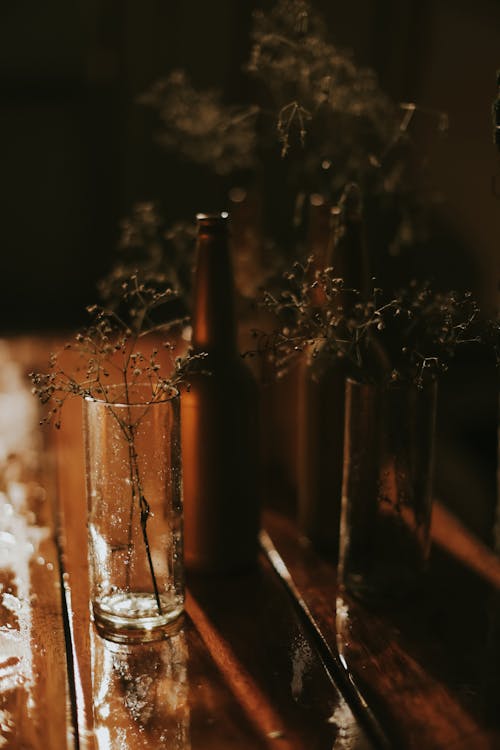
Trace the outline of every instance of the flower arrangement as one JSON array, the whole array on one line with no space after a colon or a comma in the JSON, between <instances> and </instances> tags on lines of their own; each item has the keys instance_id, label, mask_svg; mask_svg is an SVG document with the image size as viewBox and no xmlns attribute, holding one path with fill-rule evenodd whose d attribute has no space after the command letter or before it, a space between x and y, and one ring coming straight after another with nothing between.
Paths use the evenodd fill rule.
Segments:
<instances>
[{"instance_id":1,"label":"flower arrangement","mask_svg":"<svg viewBox=\"0 0 500 750\"><path fill-rule=\"evenodd\" d=\"M238 169L250 168L254 165L256 141L255 120L258 110L255 106L241 107L224 105L220 92L213 90L197 91L192 85L186 73L178 69L164 79L159 80L139 98L139 103L157 110L162 127L156 139L164 148L175 151L197 164L213 167L218 175L226 175Z\"/></svg>"},{"instance_id":2,"label":"flower arrangement","mask_svg":"<svg viewBox=\"0 0 500 750\"><path fill-rule=\"evenodd\" d=\"M413 282L394 296L375 286L365 297L360 290L347 288L331 267L311 274L312 257L304 264L297 262L283 276L283 289L278 293L263 291L260 303L278 321L271 333L255 332L258 342L257 351L264 353L274 364L279 376L306 354L310 361L316 360L316 374L338 357L346 362L351 376L363 382L412 382L420 388L428 381L445 371L458 346L480 341L478 305L470 293L434 292L429 283L419 284ZM322 305L317 306L318 289L321 293Z\"/></svg>"},{"instance_id":3,"label":"flower arrangement","mask_svg":"<svg viewBox=\"0 0 500 750\"><path fill-rule=\"evenodd\" d=\"M91 305L88 309L91 319L90 324L63 347L62 352L50 354L49 371L31 373L33 392L47 409L41 424L50 423L59 429L61 425L61 414L68 398L77 397L83 400L101 401L105 403L127 447L130 496L130 505L127 562L128 577L133 553L132 522L135 512L139 513L140 525L158 612L162 615L162 607L148 535L148 522L151 516L140 467L136 442L140 427L154 405L174 395L181 384L188 384L190 374L201 369L204 355L188 353L182 357L174 355L175 345L167 340L159 343L160 336L171 331L173 322L162 323L161 311L175 300L178 294L170 285L162 290L142 283L136 273L121 283L121 293L110 306ZM146 396L141 409L119 408L115 401L118 392L123 405L134 404L133 396L138 386L146 388Z\"/></svg>"},{"instance_id":4,"label":"flower arrangement","mask_svg":"<svg viewBox=\"0 0 500 750\"><path fill-rule=\"evenodd\" d=\"M62 407L69 396L108 399L110 390L118 384L123 386L125 393L139 382L149 384L152 402L162 397L163 393L185 382L204 356L189 353L183 357L170 357L170 368L168 374L164 374L159 355L159 349L155 346L147 353L138 348L143 341L161 333L168 332L178 321L163 322L158 317L158 310L178 297L178 293L170 287L160 291L141 282L137 274L133 274L128 280L122 282L122 291L112 307L103 307L96 304L86 308L92 319L87 328L75 334L73 341L65 344L64 351L73 351L77 356L77 363L74 371L69 373L59 367L60 354L51 354L49 362L50 368L49 373L31 373L34 394L39 398L42 404L51 406L42 423L52 422L59 429ZM172 353L176 347L167 340L161 344L164 351Z\"/></svg>"},{"instance_id":5,"label":"flower arrangement","mask_svg":"<svg viewBox=\"0 0 500 750\"><path fill-rule=\"evenodd\" d=\"M429 201L418 187L411 130L416 119L427 121L439 134L447 131L448 123L445 114L421 108L412 102L395 103L383 92L372 69L358 66L349 52L338 49L330 40L325 24L308 0L279 0L267 11L255 10L251 30L251 53L243 69L253 84L251 101L237 105L227 104L220 90L198 90L184 71L178 70L155 82L137 101L157 112L159 124L156 140L165 149L211 171L222 193L237 184L258 191L264 210L262 225L263 243L267 248L262 275L273 275L278 257L281 271L294 258L302 258L301 237L307 193L320 193L335 203L348 182L357 181L367 202L367 221L376 225L376 231L368 231L372 238L382 237L376 252L388 263L387 254L396 255L404 248L413 246L425 236Z\"/></svg>"},{"instance_id":6,"label":"flower arrangement","mask_svg":"<svg viewBox=\"0 0 500 750\"><path fill-rule=\"evenodd\" d=\"M195 226L187 222L175 222L169 225L165 220L160 206L154 202L140 202L134 205L131 215L121 221L118 245L118 257L110 273L99 282L98 287L101 297L109 308L123 301L124 291L128 288L133 280L136 285L140 283L147 286L149 296L154 289L159 292L169 290L161 299L163 318L171 321L180 314L185 315L188 309L191 290L191 276L196 230Z\"/></svg>"}]
</instances>

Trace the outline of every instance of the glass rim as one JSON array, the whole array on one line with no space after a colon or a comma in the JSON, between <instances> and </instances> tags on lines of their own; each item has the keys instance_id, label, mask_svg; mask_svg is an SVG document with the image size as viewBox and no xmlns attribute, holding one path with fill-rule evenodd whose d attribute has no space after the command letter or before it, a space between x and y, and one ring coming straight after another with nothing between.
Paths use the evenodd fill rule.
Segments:
<instances>
[{"instance_id":1,"label":"glass rim","mask_svg":"<svg viewBox=\"0 0 500 750\"><path fill-rule=\"evenodd\" d=\"M88 404L94 403L104 406L121 408L138 407L144 407L159 404L166 404L174 400L180 396L180 392L178 388L172 385L166 390L161 390L161 396L156 398L149 383L136 383L130 386L132 393L140 389L147 390L152 396L141 401L136 399L127 402L122 397L116 400L108 399L95 395L88 394L84 396L84 401ZM107 390L118 389L122 389L122 394L125 387L122 383L106 386ZM156 392L160 395L160 389Z\"/></svg>"},{"instance_id":2,"label":"glass rim","mask_svg":"<svg viewBox=\"0 0 500 750\"><path fill-rule=\"evenodd\" d=\"M197 212L196 217L197 222L202 223L209 223L220 224L224 225L229 218L229 214L227 210L223 210L218 212Z\"/></svg>"}]
</instances>

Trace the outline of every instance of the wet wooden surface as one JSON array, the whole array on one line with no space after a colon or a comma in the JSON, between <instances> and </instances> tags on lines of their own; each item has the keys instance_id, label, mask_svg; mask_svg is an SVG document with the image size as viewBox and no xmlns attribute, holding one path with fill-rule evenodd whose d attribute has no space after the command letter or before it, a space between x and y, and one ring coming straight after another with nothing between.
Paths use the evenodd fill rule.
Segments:
<instances>
[{"instance_id":1,"label":"wet wooden surface","mask_svg":"<svg viewBox=\"0 0 500 750\"><path fill-rule=\"evenodd\" d=\"M86 548L86 508L80 402L67 402L61 431L46 430L40 443L36 403L29 391L26 373L35 367L43 367L53 343L24 340L0 352L10 362L23 403L31 405L24 415L27 433L36 437L29 453L36 468L43 459L46 472L23 476L27 496L22 498L15 482L9 490L15 498L1 505L1 627L2 649L0 672L0 748L21 748L113 750L166 747L170 750L221 750L271 748L282 750L371 750L370 731L348 706L315 647L311 633L263 553L258 570L243 577L189 580L186 614L176 633L158 643L129 646L104 641L94 630L89 615ZM13 610L29 605L30 627L20 624ZM17 650L5 646L13 631L19 633ZM9 558L7 534L15 539L16 549ZM2 464L3 481L17 474ZM14 403L10 420L20 420L19 410ZM19 452L27 446L25 433L20 433ZM17 526L5 518L14 509Z\"/></svg>"},{"instance_id":2,"label":"wet wooden surface","mask_svg":"<svg viewBox=\"0 0 500 750\"><path fill-rule=\"evenodd\" d=\"M55 530L55 504L50 468L45 460L44 435L39 431L37 406L26 386L24 369L11 359L6 343L0 342L0 516L0 747L39 748L53 747L71 748L74 741L66 666L66 657L61 588L61 574Z\"/></svg>"},{"instance_id":3,"label":"wet wooden surface","mask_svg":"<svg viewBox=\"0 0 500 750\"><path fill-rule=\"evenodd\" d=\"M430 572L425 592L384 608L369 608L338 590L333 564L319 557L297 534L294 524L275 513L266 513L265 524L270 548L275 550L278 557L276 565L295 598L321 633L327 651L358 689L380 721L395 748L476 750L500 748L500 621L499 594L494 585L500 570L500 562L437 502L433 522L434 546Z\"/></svg>"},{"instance_id":4,"label":"wet wooden surface","mask_svg":"<svg viewBox=\"0 0 500 750\"><path fill-rule=\"evenodd\" d=\"M128 646L106 642L95 632L89 616L86 547L86 509L80 402L67 403L62 430L42 433L37 427L38 413L25 376L35 366L43 367L52 342L28 339L0 344L0 649L0 748L117 750L167 747L171 750L259 750L369 750L374 748L479 750L500 747L500 563L494 554L475 539L442 505L436 504L433 527L434 547L431 578L424 597L389 611L369 610L338 592L334 566L314 553L298 536L295 525L281 514L267 512L264 516L263 550L257 572L233 578L189 577L185 618L176 633L158 643Z\"/></svg>"}]
</instances>

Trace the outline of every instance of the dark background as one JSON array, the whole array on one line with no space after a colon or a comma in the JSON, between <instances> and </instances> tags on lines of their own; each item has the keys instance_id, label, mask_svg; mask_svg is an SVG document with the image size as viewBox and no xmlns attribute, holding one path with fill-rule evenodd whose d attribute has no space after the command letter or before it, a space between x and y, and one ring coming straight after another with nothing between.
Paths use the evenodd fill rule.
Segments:
<instances>
[{"instance_id":1,"label":"dark background","mask_svg":"<svg viewBox=\"0 0 500 750\"><path fill-rule=\"evenodd\" d=\"M173 219L192 216L205 206L213 188L207 175L167 154L154 143L155 120L152 112L137 103L136 99L155 79L178 67L186 68L197 86L220 86L229 101L245 101L248 83L239 70L249 51L248 33L252 8L271 4L249 0L226 0L171 2L156 0L82 0L78 2L19 0L0 7L0 116L2 192L2 292L0 296L0 326L3 331L66 326L81 320L83 306L94 298L94 283L110 265L116 242L119 219L128 214L134 201L161 197ZM434 183L444 199L440 211L447 229L469 257L476 274L471 280L484 303L494 305L498 275L497 250L499 241L500 161L492 144L490 107L495 94L495 73L500 64L500 3L492 0L354 0L344 3L317 0L312 4L325 15L335 44L353 49L357 61L375 67L383 87L398 101L415 100L424 106L449 112L451 127L447 140L427 144ZM492 193L492 179L498 173L498 199Z\"/></svg>"},{"instance_id":2,"label":"dark background","mask_svg":"<svg viewBox=\"0 0 500 750\"><path fill-rule=\"evenodd\" d=\"M228 101L245 101L248 83L239 68L248 55L251 9L270 5L250 0L77 0L18 0L0 5L1 246L0 330L6 333L23 330L66 328L82 321L84 305L95 299L95 283L112 264L120 219L128 214L134 201L162 198L171 219L190 218L211 199L213 187L207 174L161 151L153 140L155 121L153 114L135 100L154 80L176 68L186 68L196 85L221 87ZM351 0L347 3L316 0L312 4L323 12L336 45L352 49L358 62L375 67L383 87L398 101L412 101L450 114L450 132L445 142L432 139L421 144L430 157L431 178L442 199L440 212L451 275L455 278L457 267L489 310L496 304L500 234L500 158L492 142L491 106L495 93L496 70L500 67L500 2L491 0ZM495 476L497 375L489 363L465 360L458 376L451 377L441 401L437 486L454 496L456 508L476 531L490 542L495 503ZM492 186L497 175L497 197Z\"/></svg>"}]
</instances>

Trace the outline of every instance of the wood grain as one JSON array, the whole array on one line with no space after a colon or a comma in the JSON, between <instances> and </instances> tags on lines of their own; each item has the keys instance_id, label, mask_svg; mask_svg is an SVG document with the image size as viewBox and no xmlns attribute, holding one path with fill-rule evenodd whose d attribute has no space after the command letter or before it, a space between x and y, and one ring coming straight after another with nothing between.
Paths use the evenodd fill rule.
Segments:
<instances>
[{"instance_id":1,"label":"wood grain","mask_svg":"<svg viewBox=\"0 0 500 750\"><path fill-rule=\"evenodd\" d=\"M265 524L291 575L299 593L333 653L340 656L358 687L382 722L398 750L408 748L474 750L500 748L500 730L498 713L487 721L485 710L489 697L483 668L488 660L485 610L488 594L487 587L459 563L436 548L426 596L391 609L373 611L338 591L334 567L319 557L299 539L294 524L270 512L266 516Z\"/></svg>"},{"instance_id":2,"label":"wood grain","mask_svg":"<svg viewBox=\"0 0 500 750\"><path fill-rule=\"evenodd\" d=\"M332 679L333 670L318 643L318 631L338 664L344 663L397 750L416 749L488 750L500 747L500 565L497 558L441 506L437 504L433 523L434 548L431 575L425 596L390 610L371 610L337 591L335 569L302 542L293 523L276 513L265 513L265 526L292 575L298 594L311 618L309 622L263 555L255 573L237 577L190 576L186 618L177 633L158 643L130 646L109 643L95 633L89 617L85 479L80 400L67 403L61 431L50 431L43 437L32 430L37 418L23 373L36 362L43 367L49 343L27 338L0 348L0 359L15 365L6 380L14 398L11 419L0 379L0 747L54 750L61 748L109 749L170 747L174 750L273 750L367 750L373 746L360 721ZM23 416L32 427L16 436L15 426ZM67 606L67 631L62 602Z\"/></svg>"},{"instance_id":3,"label":"wood grain","mask_svg":"<svg viewBox=\"0 0 500 750\"><path fill-rule=\"evenodd\" d=\"M236 747L248 750L266 747L252 727L221 678L191 622L187 619L178 632L163 641L140 645L129 646L105 641L91 628L91 640L94 723L93 728L97 747L109 750L118 750L124 747L153 750L160 747L167 747L171 750L187 750L191 748L225 748Z\"/></svg>"},{"instance_id":4,"label":"wood grain","mask_svg":"<svg viewBox=\"0 0 500 750\"><path fill-rule=\"evenodd\" d=\"M318 654L310 633L299 620L296 610L267 561L262 556L257 573L238 577L213 579L191 576L188 611L213 658L256 729L265 737L273 740L270 746L285 750L323 748L359 749L372 747L363 730L331 678Z\"/></svg>"},{"instance_id":5,"label":"wood grain","mask_svg":"<svg viewBox=\"0 0 500 750\"><path fill-rule=\"evenodd\" d=\"M75 400L66 404L61 430L53 434L57 467L60 516L60 540L72 641L73 675L80 748L121 750L126 737L127 748L156 748L167 742L174 749L210 750L257 749L296 750L367 750L372 746L326 671L294 609L265 559L254 575L222 578L191 578L187 606L188 617L180 635L165 643L128 647L107 643L95 634L89 619L86 546L86 507L81 402Z\"/></svg>"},{"instance_id":6,"label":"wood grain","mask_svg":"<svg viewBox=\"0 0 500 750\"><path fill-rule=\"evenodd\" d=\"M39 413L25 372L39 354L25 341L20 341L18 347L0 341L0 632L0 747L39 750L50 748L71 748L75 745L68 685L59 560L55 536L54 493L47 464L43 460L43 437L38 428Z\"/></svg>"}]
</instances>

